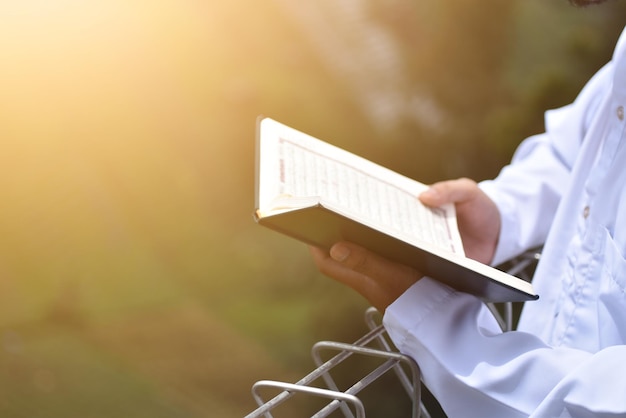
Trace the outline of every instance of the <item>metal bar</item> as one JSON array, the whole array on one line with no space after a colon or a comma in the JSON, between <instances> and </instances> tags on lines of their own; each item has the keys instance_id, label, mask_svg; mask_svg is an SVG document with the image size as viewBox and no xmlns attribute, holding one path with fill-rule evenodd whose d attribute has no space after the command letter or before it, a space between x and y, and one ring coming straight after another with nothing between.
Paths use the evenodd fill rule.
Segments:
<instances>
[{"instance_id":1,"label":"metal bar","mask_svg":"<svg viewBox=\"0 0 626 418\"><path fill-rule=\"evenodd\" d=\"M398 363L394 369L394 370L401 384L404 388L407 393L407 395L411 396L413 389L408 376L405 371ZM379 312L375 307L371 307L365 311L365 321L369 328L373 329L377 327L377 325L374 319L374 315L378 314ZM377 338L378 342L382 349L388 352L394 352L389 343L384 337L382 333ZM416 399L415 402L420 402L420 399Z\"/></svg>"},{"instance_id":2,"label":"metal bar","mask_svg":"<svg viewBox=\"0 0 626 418\"><path fill-rule=\"evenodd\" d=\"M271 387L280 389L293 393L299 392L341 401L345 402L349 402L353 404L355 409L357 418L365 418L365 411L363 403L354 395L336 391L314 387L266 380L256 382L253 386L253 391L256 393L259 387Z\"/></svg>"},{"instance_id":3,"label":"metal bar","mask_svg":"<svg viewBox=\"0 0 626 418\"><path fill-rule=\"evenodd\" d=\"M410 380L406 372L399 363L394 366L394 372L408 395L411 398L413 390ZM375 321L374 316L380 314L378 310L374 307L369 307L365 312L365 322L370 329L376 328L379 324ZM385 337L383 332L377 338L378 342L382 349L391 352L395 351L390 345L387 339ZM419 405L421 412L421 416L425 418L431 418L430 414L421 400L421 391L420 393L420 399L412 399L413 403Z\"/></svg>"},{"instance_id":4,"label":"metal bar","mask_svg":"<svg viewBox=\"0 0 626 418\"><path fill-rule=\"evenodd\" d=\"M321 375L321 376L329 390L340 391L335 381L332 377L329 369ZM314 361L316 367L320 367L323 363L323 362L317 352L317 344L314 344L311 350L311 354ZM349 418L355 418L354 417L349 407L344 403L337 404L341 409L343 413L344 417ZM344 357L347 359L347 355Z\"/></svg>"},{"instance_id":5,"label":"metal bar","mask_svg":"<svg viewBox=\"0 0 626 418\"><path fill-rule=\"evenodd\" d=\"M253 392L253 395L259 406L256 410L247 415L245 418L254 418L265 414L267 418L271 418L270 411L293 396L293 392L284 391L265 403ZM352 352L343 352L338 354L294 384L299 386L306 386L327 372L350 356ZM367 345L385 330L381 324L357 340L354 344L359 345Z\"/></svg>"},{"instance_id":6,"label":"metal bar","mask_svg":"<svg viewBox=\"0 0 626 418\"><path fill-rule=\"evenodd\" d=\"M419 368L416 362L409 356L396 352L383 351L357 345L334 342L320 341L313 346L313 354L317 363L322 361L318 352L323 348L339 350L343 352L349 352L389 359L408 364L409 368L411 372L413 381L412 388L410 395L413 401L412 410L412 416L416 418L420 417L420 401L421 397L420 374Z\"/></svg>"},{"instance_id":7,"label":"metal bar","mask_svg":"<svg viewBox=\"0 0 626 418\"><path fill-rule=\"evenodd\" d=\"M368 386L385 373L394 367L394 366L399 361L394 359L390 359L379 366L344 392L344 393L356 396L359 392ZM325 418L337 409L342 404L338 401L333 401L327 405L316 413L312 418Z\"/></svg>"}]
</instances>

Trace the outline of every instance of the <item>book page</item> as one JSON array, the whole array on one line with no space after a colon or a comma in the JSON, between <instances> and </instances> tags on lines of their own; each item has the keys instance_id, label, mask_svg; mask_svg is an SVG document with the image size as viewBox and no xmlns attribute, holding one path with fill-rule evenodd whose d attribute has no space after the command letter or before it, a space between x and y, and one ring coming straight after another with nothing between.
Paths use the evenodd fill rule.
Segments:
<instances>
[{"instance_id":1,"label":"book page","mask_svg":"<svg viewBox=\"0 0 626 418\"><path fill-rule=\"evenodd\" d=\"M392 230L397 234L433 245L443 250L463 255L463 250L456 224L453 207L432 209L423 205L416 196L428 187L347 152L326 144L310 144L281 135L278 140L278 151L279 164L277 172L279 183L278 195L273 206L288 205L286 201L293 197L297 198L318 197L325 203L366 223Z\"/></svg>"}]
</instances>

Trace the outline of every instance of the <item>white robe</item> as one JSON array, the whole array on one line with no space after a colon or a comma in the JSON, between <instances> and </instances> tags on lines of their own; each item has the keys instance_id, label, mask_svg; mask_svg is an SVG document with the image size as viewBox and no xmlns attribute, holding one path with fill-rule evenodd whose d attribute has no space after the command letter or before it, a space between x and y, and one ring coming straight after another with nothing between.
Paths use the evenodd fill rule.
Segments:
<instances>
[{"instance_id":1,"label":"white robe","mask_svg":"<svg viewBox=\"0 0 626 418\"><path fill-rule=\"evenodd\" d=\"M546 133L529 138L520 145L511 164L494 180L481 183L481 187L496 203L502 216L502 228L494 263L502 261L535 246L546 243L533 282L540 300L526 303L517 331L502 333L488 309L475 297L457 292L428 278L420 280L386 310L384 323L391 337L400 350L416 359L422 371L424 380L450 417L605 417L626 416L626 116L626 29L615 50L612 61L594 76L571 105L546 113Z\"/></svg>"}]
</instances>

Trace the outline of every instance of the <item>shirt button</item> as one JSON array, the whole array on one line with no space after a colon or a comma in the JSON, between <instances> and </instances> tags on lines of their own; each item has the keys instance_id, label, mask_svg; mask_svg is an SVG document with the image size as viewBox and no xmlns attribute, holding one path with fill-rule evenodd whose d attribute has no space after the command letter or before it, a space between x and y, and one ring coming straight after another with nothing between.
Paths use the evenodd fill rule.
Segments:
<instances>
[{"instance_id":1,"label":"shirt button","mask_svg":"<svg viewBox=\"0 0 626 418\"><path fill-rule=\"evenodd\" d=\"M618 106L617 111L617 116L620 121L623 121L624 119L624 107L622 106Z\"/></svg>"},{"instance_id":2,"label":"shirt button","mask_svg":"<svg viewBox=\"0 0 626 418\"><path fill-rule=\"evenodd\" d=\"M585 208L583 210L583 216L585 219L589 216L590 208L589 206L585 206Z\"/></svg>"}]
</instances>

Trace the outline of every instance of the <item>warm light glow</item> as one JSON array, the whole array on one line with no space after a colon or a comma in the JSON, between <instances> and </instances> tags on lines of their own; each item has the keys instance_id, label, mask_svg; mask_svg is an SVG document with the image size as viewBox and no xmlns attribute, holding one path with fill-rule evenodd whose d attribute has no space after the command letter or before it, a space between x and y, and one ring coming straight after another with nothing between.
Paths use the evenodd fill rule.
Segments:
<instances>
[{"instance_id":1,"label":"warm light glow","mask_svg":"<svg viewBox=\"0 0 626 418\"><path fill-rule=\"evenodd\" d=\"M233 137L232 127L242 127L241 118L224 104L232 84L237 82L238 56L247 53L243 38L233 37L227 48L223 40L234 28L218 2L130 1L27 0L0 3L0 240L0 280L18 281L4 297L32 301L44 308L68 282L85 287L82 304L89 313L110 309L112 300L105 292L139 291L165 263L176 263L193 258L174 249L181 243L192 242L207 250L219 233L213 228L226 203L247 209L240 201L249 197L239 192L236 203L223 198L224 193L252 170L251 154L254 120L251 116L243 137ZM139 304L170 297L169 278L161 286L137 299L115 302ZM0 324L11 322L25 314L21 304L0 303ZM247 152L248 157L237 162L234 156ZM146 253L147 259L136 256L137 251ZM118 279L120 289L109 283ZM213 201L222 195L219 205ZM232 180L224 183L225 174ZM208 268L203 262L199 270Z\"/></svg>"}]
</instances>

